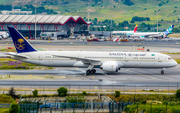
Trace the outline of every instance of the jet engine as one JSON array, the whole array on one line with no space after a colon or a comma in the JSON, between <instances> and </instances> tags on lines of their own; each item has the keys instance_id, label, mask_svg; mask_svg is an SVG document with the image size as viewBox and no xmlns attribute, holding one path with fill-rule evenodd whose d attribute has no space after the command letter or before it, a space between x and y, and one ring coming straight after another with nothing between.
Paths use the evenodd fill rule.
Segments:
<instances>
[{"instance_id":1,"label":"jet engine","mask_svg":"<svg viewBox=\"0 0 180 113\"><path fill-rule=\"evenodd\" d=\"M118 72L119 68L118 63L113 61L111 62L105 62L101 65L101 69L104 71L111 72Z\"/></svg>"}]
</instances>

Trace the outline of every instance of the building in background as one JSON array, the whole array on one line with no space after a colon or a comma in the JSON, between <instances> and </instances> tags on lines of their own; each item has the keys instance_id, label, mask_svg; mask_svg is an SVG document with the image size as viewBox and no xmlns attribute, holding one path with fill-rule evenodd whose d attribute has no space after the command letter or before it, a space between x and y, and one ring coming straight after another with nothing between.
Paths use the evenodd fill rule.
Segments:
<instances>
[{"instance_id":1,"label":"building in background","mask_svg":"<svg viewBox=\"0 0 180 113\"><path fill-rule=\"evenodd\" d=\"M86 22L79 16L73 16L55 15L17 15L0 15L0 31L8 31L7 27L9 26L17 28L24 36L28 37L33 38L35 33L35 21L37 28L36 26L37 37L39 37L41 32L59 32L64 31L62 32L67 32L67 35L72 36L75 34L73 33L80 33L87 30L88 27L83 27L91 24L91 23Z\"/></svg>"},{"instance_id":2,"label":"building in background","mask_svg":"<svg viewBox=\"0 0 180 113\"><path fill-rule=\"evenodd\" d=\"M6 15L32 15L32 11L21 11L21 9L12 9L12 11L5 11L7 10L1 11L1 14Z\"/></svg>"}]
</instances>

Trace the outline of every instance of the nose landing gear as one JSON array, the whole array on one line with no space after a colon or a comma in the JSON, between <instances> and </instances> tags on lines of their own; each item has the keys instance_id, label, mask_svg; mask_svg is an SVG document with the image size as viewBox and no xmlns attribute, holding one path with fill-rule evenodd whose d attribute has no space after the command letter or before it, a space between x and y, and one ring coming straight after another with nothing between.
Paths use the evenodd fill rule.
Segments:
<instances>
[{"instance_id":1,"label":"nose landing gear","mask_svg":"<svg viewBox=\"0 0 180 113\"><path fill-rule=\"evenodd\" d=\"M164 72L165 71L161 70L161 74L164 74Z\"/></svg>"},{"instance_id":2,"label":"nose landing gear","mask_svg":"<svg viewBox=\"0 0 180 113\"><path fill-rule=\"evenodd\" d=\"M164 70L166 70L166 68L162 68L161 70L161 74L164 74Z\"/></svg>"}]
</instances>

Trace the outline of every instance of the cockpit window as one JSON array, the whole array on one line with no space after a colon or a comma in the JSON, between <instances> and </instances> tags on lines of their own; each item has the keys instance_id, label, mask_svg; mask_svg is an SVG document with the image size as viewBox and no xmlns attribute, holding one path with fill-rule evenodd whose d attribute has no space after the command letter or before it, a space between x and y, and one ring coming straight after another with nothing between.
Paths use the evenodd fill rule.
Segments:
<instances>
[{"instance_id":1,"label":"cockpit window","mask_svg":"<svg viewBox=\"0 0 180 113\"><path fill-rule=\"evenodd\" d=\"M171 60L173 58L169 57L168 56L168 60Z\"/></svg>"}]
</instances>

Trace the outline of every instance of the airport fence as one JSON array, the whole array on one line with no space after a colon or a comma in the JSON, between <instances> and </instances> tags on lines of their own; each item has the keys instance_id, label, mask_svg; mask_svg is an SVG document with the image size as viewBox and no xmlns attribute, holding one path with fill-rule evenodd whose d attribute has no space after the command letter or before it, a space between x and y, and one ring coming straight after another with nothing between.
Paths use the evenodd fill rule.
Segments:
<instances>
[{"instance_id":1,"label":"airport fence","mask_svg":"<svg viewBox=\"0 0 180 113\"><path fill-rule=\"evenodd\" d=\"M73 113L78 112L91 113L95 112L100 113L179 113L179 107L180 105L175 106L174 102L168 102L168 101L161 103L163 104L157 103L159 104L154 104L158 102L156 101L151 101L151 102L147 104L143 103L140 101L133 102L127 101L127 102L122 100L116 101L105 102L95 103L93 101L89 103L70 103L62 101L62 102L56 100L56 102L52 103L48 103L49 100L47 99L45 100L27 100L28 103L22 103L22 105L20 101L21 111L21 113L25 113L23 112L30 113L68 113L66 112Z\"/></svg>"},{"instance_id":2,"label":"airport fence","mask_svg":"<svg viewBox=\"0 0 180 113\"><path fill-rule=\"evenodd\" d=\"M129 85L118 84L118 85L114 83L115 84L109 85L98 84L100 85L93 84L84 86L85 85L79 84L74 85L68 84L64 84L57 86L15 86L15 92L16 94L20 94L21 100L22 101L26 100L29 101L35 102L39 101L39 104L33 105L37 107L30 108L30 104L25 105L25 103L23 107L20 107L24 110L34 109L34 110L38 108L38 112L43 113L62 112L99 112L106 113L104 112L117 113L125 112L129 113L145 111L151 112L155 111L156 108L156 106L154 106L155 101L152 101L147 104L147 106L143 107L142 101L140 96L143 96L140 94L144 94L143 95L144 100L150 100L152 99L147 96L155 94L154 98L160 102L156 104L160 104L163 106L158 109L156 111L160 111L159 112L167 110L171 107L173 102L174 103L178 105L179 101L175 99L174 95L177 89L179 89L179 83L159 84L150 84L145 85L127 84ZM76 96L76 94L81 93L84 91L88 92L86 96L97 96L93 99L93 104L92 102L76 103L69 103L65 100L67 99L58 98L57 93L57 88L61 87L62 85L68 89L68 96ZM122 95L129 95L132 97L128 100L120 99L119 100L115 99L115 91L120 91ZM8 94L10 86L7 87L2 85L0 88L0 94ZM42 99L41 96L34 98L31 96L34 89L38 90L39 95L43 95L46 97ZM127 105L131 105L135 107L134 111ZM102 100L100 101L95 101L102 97L100 96L104 96ZM49 100L48 96L50 98L54 97L54 99L53 100ZM176 108L173 113L179 112ZM163 97L165 94L168 98ZM106 96L111 94L111 99L110 96ZM5 104L4 107L6 107Z\"/></svg>"},{"instance_id":3,"label":"airport fence","mask_svg":"<svg viewBox=\"0 0 180 113\"><path fill-rule=\"evenodd\" d=\"M106 85L102 84L91 84L87 85L79 84L69 84L53 85L49 86L48 84L35 86L36 85L29 86L15 85L17 86L1 85L0 88L0 94L7 94L9 89L13 86L16 93L16 94L27 95L32 95L32 91L37 88L39 95L43 95L45 94L49 95L53 94L57 94L57 89L62 86L67 88L68 92L68 95L77 93L81 93L86 90L87 94L102 94L100 93L107 94L113 94L115 90L116 91L120 91L123 94L160 94L164 94L173 95L180 86L179 83L159 84L137 84L125 84L114 83Z\"/></svg>"}]
</instances>

